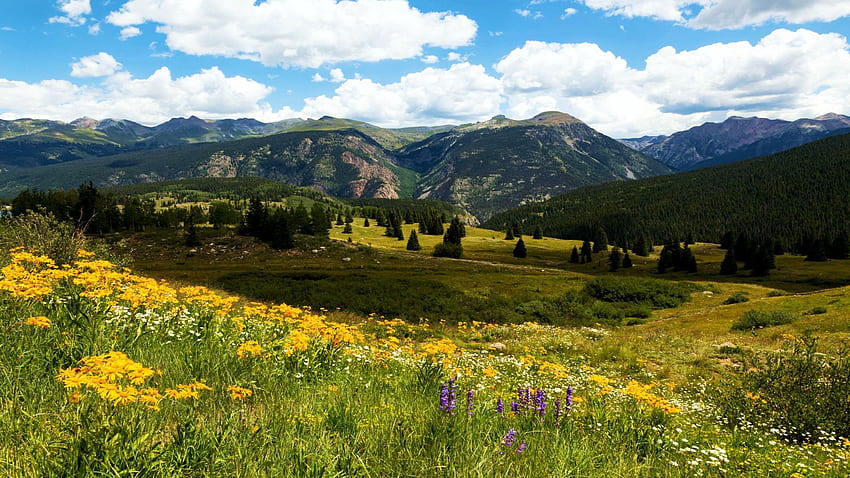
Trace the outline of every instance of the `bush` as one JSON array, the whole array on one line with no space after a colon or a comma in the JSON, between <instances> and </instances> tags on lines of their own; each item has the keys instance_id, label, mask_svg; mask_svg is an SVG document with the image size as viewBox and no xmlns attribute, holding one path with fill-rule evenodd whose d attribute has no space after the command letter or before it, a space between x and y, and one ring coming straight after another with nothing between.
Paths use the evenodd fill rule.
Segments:
<instances>
[{"instance_id":1,"label":"bush","mask_svg":"<svg viewBox=\"0 0 850 478\"><path fill-rule=\"evenodd\" d=\"M5 250L21 247L28 251L38 251L54 260L59 265L73 263L77 258L77 250L87 248L87 243L83 234L75 230L71 223L58 221L54 216L31 212L26 213L3 220L0 229L0 247Z\"/></svg>"},{"instance_id":2,"label":"bush","mask_svg":"<svg viewBox=\"0 0 850 478\"><path fill-rule=\"evenodd\" d=\"M765 311L749 310L741 317L734 322L732 326L732 330L748 330L764 328L779 325L788 324L796 320L796 316L790 312L784 311Z\"/></svg>"},{"instance_id":3,"label":"bush","mask_svg":"<svg viewBox=\"0 0 850 478\"><path fill-rule=\"evenodd\" d=\"M434 249L433 256L437 257L460 258L463 253L463 246L451 243L441 242L436 245Z\"/></svg>"},{"instance_id":4,"label":"bush","mask_svg":"<svg viewBox=\"0 0 850 478\"><path fill-rule=\"evenodd\" d=\"M769 292L768 292L766 296L767 297L779 297L787 295L787 293L783 291L779 290L773 290Z\"/></svg>"},{"instance_id":5,"label":"bush","mask_svg":"<svg viewBox=\"0 0 850 478\"><path fill-rule=\"evenodd\" d=\"M722 305L728 305L746 302L750 300L743 292L736 292L731 296L724 301Z\"/></svg>"},{"instance_id":6,"label":"bush","mask_svg":"<svg viewBox=\"0 0 850 478\"><path fill-rule=\"evenodd\" d=\"M795 337L793 350L750 359L745 369L750 370L740 378L732 377L721 384L716 391L715 400L718 404L721 412L733 427L748 422L779 431L784 439L794 442L807 441L817 441L825 434L836 436L850 436L850 403L847 399L850 394L850 350L845 348L832 357L817 352L817 339L807 336L799 338Z\"/></svg>"},{"instance_id":7,"label":"bush","mask_svg":"<svg viewBox=\"0 0 850 478\"><path fill-rule=\"evenodd\" d=\"M807 314L805 315L818 315L827 313L827 308L825 307L816 307L805 313Z\"/></svg>"},{"instance_id":8,"label":"bush","mask_svg":"<svg viewBox=\"0 0 850 478\"><path fill-rule=\"evenodd\" d=\"M607 302L618 302L642 304L656 309L671 308L676 307L689 300L693 288L688 285L662 280L626 277L598 277L588 282L585 287L585 292L592 297Z\"/></svg>"}]
</instances>

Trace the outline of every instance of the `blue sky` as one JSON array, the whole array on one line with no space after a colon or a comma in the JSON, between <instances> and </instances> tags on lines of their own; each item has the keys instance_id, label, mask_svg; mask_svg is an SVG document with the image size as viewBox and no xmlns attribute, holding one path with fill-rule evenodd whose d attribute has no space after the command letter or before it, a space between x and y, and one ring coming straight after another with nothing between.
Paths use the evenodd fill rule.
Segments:
<instances>
[{"instance_id":1,"label":"blue sky","mask_svg":"<svg viewBox=\"0 0 850 478\"><path fill-rule=\"evenodd\" d=\"M546 110L559 110L574 115L615 138L668 133L735 115L793 119L835 112L850 115L850 0L421 0L27 0L0 0L0 119L32 117L69 121L81 116L126 118L148 124L193 114L207 119L253 117L264 121L328 115L358 119L389 127L461 123L484 120L498 114L521 119Z\"/></svg>"}]
</instances>

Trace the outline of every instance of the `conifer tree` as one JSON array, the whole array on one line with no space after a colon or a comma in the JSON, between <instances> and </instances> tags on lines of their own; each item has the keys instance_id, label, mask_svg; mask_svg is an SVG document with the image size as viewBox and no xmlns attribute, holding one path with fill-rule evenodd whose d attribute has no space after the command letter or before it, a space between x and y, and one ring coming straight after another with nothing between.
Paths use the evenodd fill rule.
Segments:
<instances>
[{"instance_id":1,"label":"conifer tree","mask_svg":"<svg viewBox=\"0 0 850 478\"><path fill-rule=\"evenodd\" d=\"M690 258L686 266L686 270L690 273L694 273L698 272L698 266L696 258L694 255L690 255Z\"/></svg>"},{"instance_id":2,"label":"conifer tree","mask_svg":"<svg viewBox=\"0 0 850 478\"><path fill-rule=\"evenodd\" d=\"M465 234L465 229L458 216L455 216L452 220L448 229L445 234L444 238L444 242L450 243L452 244L461 245L461 241Z\"/></svg>"},{"instance_id":3,"label":"conifer tree","mask_svg":"<svg viewBox=\"0 0 850 478\"><path fill-rule=\"evenodd\" d=\"M191 214L186 223L186 229L184 241L187 247L196 247L200 245L200 242L197 237L197 234L193 219L192 219Z\"/></svg>"},{"instance_id":4,"label":"conifer tree","mask_svg":"<svg viewBox=\"0 0 850 478\"><path fill-rule=\"evenodd\" d=\"M341 213L338 213L337 216L336 221L336 225L343 225L344 223L343 217L342 217Z\"/></svg>"},{"instance_id":5,"label":"conifer tree","mask_svg":"<svg viewBox=\"0 0 850 478\"><path fill-rule=\"evenodd\" d=\"M517 222L515 222L512 227L512 231L515 237L520 237L524 234L523 228L521 223Z\"/></svg>"},{"instance_id":6,"label":"conifer tree","mask_svg":"<svg viewBox=\"0 0 850 478\"><path fill-rule=\"evenodd\" d=\"M805 260L807 261L822 262L827 261L827 250L825 242L823 239L816 239L812 244L809 249L808 254Z\"/></svg>"},{"instance_id":7,"label":"conifer tree","mask_svg":"<svg viewBox=\"0 0 850 478\"><path fill-rule=\"evenodd\" d=\"M368 217L366 217L365 219L364 217L364 222L363 227L370 227L370 222Z\"/></svg>"},{"instance_id":8,"label":"conifer tree","mask_svg":"<svg viewBox=\"0 0 850 478\"><path fill-rule=\"evenodd\" d=\"M346 223L343 229L343 234L351 234L353 231L351 224L352 223Z\"/></svg>"},{"instance_id":9,"label":"conifer tree","mask_svg":"<svg viewBox=\"0 0 850 478\"><path fill-rule=\"evenodd\" d=\"M695 266L694 256L691 250L686 243L685 248L679 249L678 257L673 258L675 259L674 271L689 270L693 261ZM675 248L674 250L674 256L675 254Z\"/></svg>"},{"instance_id":10,"label":"conifer tree","mask_svg":"<svg viewBox=\"0 0 850 478\"><path fill-rule=\"evenodd\" d=\"M328 219L325 208L317 202L313 204L311 211L312 234L317 237L328 237L330 228Z\"/></svg>"},{"instance_id":11,"label":"conifer tree","mask_svg":"<svg viewBox=\"0 0 850 478\"><path fill-rule=\"evenodd\" d=\"M691 245L695 244L695 242L693 234L690 232L687 233L685 240L685 245Z\"/></svg>"},{"instance_id":12,"label":"conifer tree","mask_svg":"<svg viewBox=\"0 0 850 478\"><path fill-rule=\"evenodd\" d=\"M734 246L734 235L731 231L727 231L720 240L720 248L727 250Z\"/></svg>"},{"instance_id":13,"label":"conifer tree","mask_svg":"<svg viewBox=\"0 0 850 478\"><path fill-rule=\"evenodd\" d=\"M406 246L406 250L413 251L417 251L421 250L421 246L418 239L418 235L416 230L412 230Z\"/></svg>"},{"instance_id":14,"label":"conifer tree","mask_svg":"<svg viewBox=\"0 0 850 478\"><path fill-rule=\"evenodd\" d=\"M580 262L580 260L578 248L575 245L572 250L572 251L569 262L575 264L581 263Z\"/></svg>"},{"instance_id":15,"label":"conifer tree","mask_svg":"<svg viewBox=\"0 0 850 478\"><path fill-rule=\"evenodd\" d=\"M639 236L637 243L634 246L633 252L638 256L645 257L649 256L649 249L646 237L643 235Z\"/></svg>"},{"instance_id":16,"label":"conifer tree","mask_svg":"<svg viewBox=\"0 0 850 478\"><path fill-rule=\"evenodd\" d=\"M271 232L271 248L278 250L292 249L294 245L292 232L289 223L286 212L282 210L277 210L270 219L272 231Z\"/></svg>"},{"instance_id":17,"label":"conifer tree","mask_svg":"<svg viewBox=\"0 0 850 478\"><path fill-rule=\"evenodd\" d=\"M622 268L626 269L634 267L629 255L627 251L624 255L622 262Z\"/></svg>"},{"instance_id":18,"label":"conifer tree","mask_svg":"<svg viewBox=\"0 0 850 478\"><path fill-rule=\"evenodd\" d=\"M527 250L524 242L522 238L520 237L515 246L513 252L513 256L519 258L527 258Z\"/></svg>"},{"instance_id":19,"label":"conifer tree","mask_svg":"<svg viewBox=\"0 0 850 478\"><path fill-rule=\"evenodd\" d=\"M609 255L608 261L609 267L609 272L616 272L620 268L622 259L622 255L618 247L613 247Z\"/></svg>"},{"instance_id":20,"label":"conifer tree","mask_svg":"<svg viewBox=\"0 0 850 478\"><path fill-rule=\"evenodd\" d=\"M252 199L245 217L245 222L243 234L250 236L257 237L261 236L266 227L266 225L268 218L268 212L264 204L256 197L252 198Z\"/></svg>"},{"instance_id":21,"label":"conifer tree","mask_svg":"<svg viewBox=\"0 0 850 478\"><path fill-rule=\"evenodd\" d=\"M455 216L443 237L443 241L435 246L434 255L438 257L443 257L460 258L463 253L463 248L461 242L462 238L465 234L464 228L460 221L459 217Z\"/></svg>"},{"instance_id":22,"label":"conifer tree","mask_svg":"<svg viewBox=\"0 0 850 478\"><path fill-rule=\"evenodd\" d=\"M828 252L828 258L842 260L850 258L850 238L849 240L846 232L845 232L838 235L833 241Z\"/></svg>"},{"instance_id":23,"label":"conifer tree","mask_svg":"<svg viewBox=\"0 0 850 478\"><path fill-rule=\"evenodd\" d=\"M508 228L506 232L506 234L504 240L512 241L515 240L515 237L513 233L513 229L512 228Z\"/></svg>"},{"instance_id":24,"label":"conifer tree","mask_svg":"<svg viewBox=\"0 0 850 478\"><path fill-rule=\"evenodd\" d=\"M587 263L592 262L592 247L589 240L584 240L581 249L581 256L583 259L583 263Z\"/></svg>"},{"instance_id":25,"label":"conifer tree","mask_svg":"<svg viewBox=\"0 0 850 478\"><path fill-rule=\"evenodd\" d=\"M541 227L539 225L535 227L532 238L537 240L542 239L543 239L543 235Z\"/></svg>"},{"instance_id":26,"label":"conifer tree","mask_svg":"<svg viewBox=\"0 0 850 478\"><path fill-rule=\"evenodd\" d=\"M593 252L595 253L608 250L608 238L606 232L602 226L598 226L594 232L593 243Z\"/></svg>"},{"instance_id":27,"label":"conifer tree","mask_svg":"<svg viewBox=\"0 0 850 478\"><path fill-rule=\"evenodd\" d=\"M725 275L733 275L737 273L738 267L737 262L735 258L735 252L734 247L730 246L727 251L723 260L720 267L720 274Z\"/></svg>"},{"instance_id":28,"label":"conifer tree","mask_svg":"<svg viewBox=\"0 0 850 478\"><path fill-rule=\"evenodd\" d=\"M427 234L427 229L424 218L423 220L419 222L418 228L418 232L421 234Z\"/></svg>"},{"instance_id":29,"label":"conifer tree","mask_svg":"<svg viewBox=\"0 0 850 478\"><path fill-rule=\"evenodd\" d=\"M764 246L757 246L751 257L751 275L756 277L767 276L771 267L771 256L768 251Z\"/></svg>"}]
</instances>

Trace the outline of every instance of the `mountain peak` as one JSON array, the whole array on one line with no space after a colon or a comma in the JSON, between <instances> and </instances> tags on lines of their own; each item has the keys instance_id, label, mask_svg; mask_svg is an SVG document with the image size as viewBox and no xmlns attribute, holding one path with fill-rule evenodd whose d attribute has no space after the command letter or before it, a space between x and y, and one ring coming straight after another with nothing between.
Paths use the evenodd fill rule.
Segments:
<instances>
[{"instance_id":1,"label":"mountain peak","mask_svg":"<svg viewBox=\"0 0 850 478\"><path fill-rule=\"evenodd\" d=\"M556 111L550 111L546 112L543 112L526 121L549 125L570 124L583 123L582 121L570 115Z\"/></svg>"},{"instance_id":2,"label":"mountain peak","mask_svg":"<svg viewBox=\"0 0 850 478\"><path fill-rule=\"evenodd\" d=\"M72 121L69 125L80 128L94 129L98 126L99 121L89 117L82 117Z\"/></svg>"},{"instance_id":3,"label":"mountain peak","mask_svg":"<svg viewBox=\"0 0 850 478\"><path fill-rule=\"evenodd\" d=\"M821 121L836 120L845 120L849 117L831 112L815 118L815 120Z\"/></svg>"}]
</instances>

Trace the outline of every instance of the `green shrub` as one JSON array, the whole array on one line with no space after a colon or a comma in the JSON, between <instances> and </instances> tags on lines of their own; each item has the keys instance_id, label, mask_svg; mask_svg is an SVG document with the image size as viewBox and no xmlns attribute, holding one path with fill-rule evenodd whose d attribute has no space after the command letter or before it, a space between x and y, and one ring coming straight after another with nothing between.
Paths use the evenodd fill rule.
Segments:
<instances>
[{"instance_id":1,"label":"green shrub","mask_svg":"<svg viewBox=\"0 0 850 478\"><path fill-rule=\"evenodd\" d=\"M441 242L436 245L432 254L436 257L461 258L463 252L463 246L451 243Z\"/></svg>"},{"instance_id":2,"label":"green shrub","mask_svg":"<svg viewBox=\"0 0 850 478\"><path fill-rule=\"evenodd\" d=\"M737 292L728 298L723 302L724 305L728 305L746 302L750 300L745 294L744 292Z\"/></svg>"},{"instance_id":3,"label":"green shrub","mask_svg":"<svg viewBox=\"0 0 850 478\"><path fill-rule=\"evenodd\" d=\"M796 320L796 316L790 312L784 311L765 311L749 310L741 317L734 322L732 326L732 330L748 330L764 328L779 325L788 324Z\"/></svg>"},{"instance_id":4,"label":"green shrub","mask_svg":"<svg viewBox=\"0 0 850 478\"><path fill-rule=\"evenodd\" d=\"M805 315L816 315L823 314L827 313L827 308L825 307L816 307L805 313L807 314Z\"/></svg>"},{"instance_id":5,"label":"green shrub","mask_svg":"<svg viewBox=\"0 0 850 478\"><path fill-rule=\"evenodd\" d=\"M815 442L825 435L840 436L850 436L850 403L847 399L850 394L850 349L841 349L835 357L817 352L817 339L810 337L794 338L793 350L756 357L749 360L745 368L750 371L739 377L732 377L724 381L716 390L714 399L731 426L754 424L779 433L784 439L794 442Z\"/></svg>"},{"instance_id":6,"label":"green shrub","mask_svg":"<svg viewBox=\"0 0 850 478\"><path fill-rule=\"evenodd\" d=\"M77 257L77 250L87 248L87 242L82 233L75 231L72 224L58 221L54 216L27 211L26 213L3 220L0 229L0 247L5 250L17 247L22 247L28 251L37 251L48 256L58 264L71 264Z\"/></svg>"},{"instance_id":7,"label":"green shrub","mask_svg":"<svg viewBox=\"0 0 850 478\"><path fill-rule=\"evenodd\" d=\"M584 291L590 296L606 302L636 303L659 309L676 307L689 300L692 287L688 284L682 284L674 282L661 280L629 277L599 277L587 282Z\"/></svg>"},{"instance_id":8,"label":"green shrub","mask_svg":"<svg viewBox=\"0 0 850 478\"><path fill-rule=\"evenodd\" d=\"M768 292L766 296L769 297L779 297L787 295L787 293L783 291L779 290L773 290L769 292Z\"/></svg>"}]
</instances>

